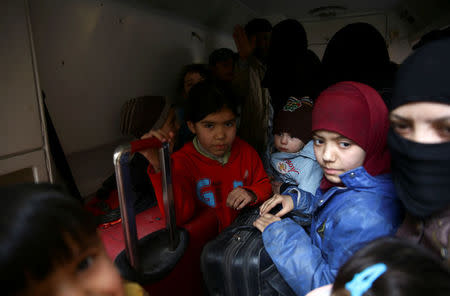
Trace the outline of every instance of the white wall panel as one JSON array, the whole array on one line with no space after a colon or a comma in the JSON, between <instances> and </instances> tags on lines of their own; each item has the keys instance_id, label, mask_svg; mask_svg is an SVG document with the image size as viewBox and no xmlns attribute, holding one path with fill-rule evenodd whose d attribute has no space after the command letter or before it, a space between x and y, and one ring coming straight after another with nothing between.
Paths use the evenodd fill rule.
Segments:
<instances>
[{"instance_id":1,"label":"white wall panel","mask_svg":"<svg viewBox=\"0 0 450 296\"><path fill-rule=\"evenodd\" d=\"M220 47L229 47L235 50L232 38L232 26L229 33L218 33L208 28L151 7L146 1L129 0L107 0L103 1L85 0L30 0L31 14L41 85L46 94L46 101L51 116L79 190L84 197L93 193L113 171L112 152L120 139L119 120L121 106L129 98L145 95L175 95L178 76L183 65L195 62L206 62L211 50ZM191 32L196 33L200 38L194 37Z\"/></svg>"},{"instance_id":2,"label":"white wall panel","mask_svg":"<svg viewBox=\"0 0 450 296\"><path fill-rule=\"evenodd\" d=\"M315 52L319 58L322 58L329 40L330 40L337 31L349 24L359 22L364 22L373 25L385 38L387 43L390 56L393 62L400 63L411 53L411 44L408 42L407 37L409 33L409 29L398 17L395 13L388 13L384 14L372 14L361 16L350 16L327 20L301 21L307 33L309 45L309 48Z\"/></svg>"},{"instance_id":3,"label":"white wall panel","mask_svg":"<svg viewBox=\"0 0 450 296\"><path fill-rule=\"evenodd\" d=\"M19 153L35 149L43 146L43 140L41 130L38 101L34 79L32 59L25 9L25 1L15 0L17 1L0 1L0 64L1 66L0 77L0 158L6 155Z\"/></svg>"},{"instance_id":4,"label":"white wall panel","mask_svg":"<svg viewBox=\"0 0 450 296\"><path fill-rule=\"evenodd\" d=\"M34 182L48 182L50 181L48 176L45 158L45 154L44 150L37 150L29 153L18 155L8 158L0 159L0 176L8 174L24 169L31 168L33 172L33 176ZM27 179L26 182L30 182ZM23 183L18 181L17 183Z\"/></svg>"},{"instance_id":5,"label":"white wall panel","mask_svg":"<svg viewBox=\"0 0 450 296\"><path fill-rule=\"evenodd\" d=\"M358 16L354 16L330 19L328 20L302 21L302 25L303 24L308 35L308 40L310 44L326 44L338 30L349 24L359 22L363 22L368 23L372 25L384 36L386 36L386 24L387 20L385 15L381 14L373 14L375 15Z\"/></svg>"},{"instance_id":6,"label":"white wall panel","mask_svg":"<svg viewBox=\"0 0 450 296\"><path fill-rule=\"evenodd\" d=\"M307 33L309 48L315 52L321 60L326 47L328 42L338 30L351 23L362 22L368 23L372 25L386 38L386 28L387 19L385 15L381 14L374 14L376 15L357 16L353 16L323 20L305 21L301 21Z\"/></svg>"},{"instance_id":7,"label":"white wall panel","mask_svg":"<svg viewBox=\"0 0 450 296\"><path fill-rule=\"evenodd\" d=\"M204 48L214 48L215 38L209 38L208 31L185 20L176 18L150 8L135 1L49 0L31 0L31 13L42 88L46 93L49 110L66 154L82 151L113 142L120 138L119 123L120 106L129 98L144 95L173 95L179 71L183 65L194 62L206 61L208 52ZM202 36L203 42L191 36L193 31ZM229 46L233 45L230 31L228 42Z\"/></svg>"}]
</instances>

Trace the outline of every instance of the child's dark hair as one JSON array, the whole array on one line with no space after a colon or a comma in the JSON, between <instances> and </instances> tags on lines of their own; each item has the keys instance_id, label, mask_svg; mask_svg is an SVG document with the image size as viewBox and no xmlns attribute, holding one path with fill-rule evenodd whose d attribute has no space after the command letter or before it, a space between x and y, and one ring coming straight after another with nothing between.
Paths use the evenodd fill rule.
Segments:
<instances>
[{"instance_id":1,"label":"child's dark hair","mask_svg":"<svg viewBox=\"0 0 450 296\"><path fill-rule=\"evenodd\" d=\"M227 48L221 48L213 51L209 56L209 66L214 67L219 62L227 61L227 60L231 59L235 60L237 56L231 49Z\"/></svg>"},{"instance_id":2,"label":"child's dark hair","mask_svg":"<svg viewBox=\"0 0 450 296\"><path fill-rule=\"evenodd\" d=\"M426 295L441 296L450 295L450 271L439 259L427 250L417 245L396 238L386 237L372 242L357 252L340 268L333 286L332 296L350 296L351 292L346 289L346 284L350 282L354 279L355 275L378 263L384 264L386 268L371 284L361 295L368 296L403 296Z\"/></svg>"},{"instance_id":3,"label":"child's dark hair","mask_svg":"<svg viewBox=\"0 0 450 296\"><path fill-rule=\"evenodd\" d=\"M184 82L185 76L189 73L197 73L202 77L205 79L208 79L210 75L209 69L208 69L207 65L203 64L188 64L183 67L180 74L179 78L178 87L178 92L182 92L184 88Z\"/></svg>"},{"instance_id":4,"label":"child's dark hair","mask_svg":"<svg viewBox=\"0 0 450 296\"><path fill-rule=\"evenodd\" d=\"M198 122L210 114L218 112L225 107L230 109L238 117L237 101L235 97L227 87L220 87L212 81L202 81L193 86L189 93L188 101L189 103L186 109L186 121L190 121L194 123Z\"/></svg>"},{"instance_id":5,"label":"child's dark hair","mask_svg":"<svg viewBox=\"0 0 450 296\"><path fill-rule=\"evenodd\" d=\"M266 19L260 18L255 18L248 22L245 26L245 31L247 36L250 37L255 34L259 32L271 32L272 30L272 26L270 22Z\"/></svg>"},{"instance_id":6,"label":"child's dark hair","mask_svg":"<svg viewBox=\"0 0 450 296\"><path fill-rule=\"evenodd\" d=\"M99 240L96 231L96 226L94 218L84 211L79 201L74 198L63 193L58 187L48 184L23 184L4 187L0 188L0 197L2 201L0 212L0 275L3 282L8 284L3 287L8 295L14 295L25 289L30 280L40 281L47 277L54 270L55 266L71 261L77 248L83 249L91 245L94 240Z\"/></svg>"}]
</instances>

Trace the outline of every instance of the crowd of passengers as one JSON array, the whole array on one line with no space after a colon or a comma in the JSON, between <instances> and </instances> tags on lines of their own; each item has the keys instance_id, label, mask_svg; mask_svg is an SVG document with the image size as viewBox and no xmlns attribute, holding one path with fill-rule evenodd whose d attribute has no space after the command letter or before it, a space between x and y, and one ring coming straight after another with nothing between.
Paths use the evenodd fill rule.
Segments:
<instances>
[{"instance_id":1,"label":"crowd of passengers","mask_svg":"<svg viewBox=\"0 0 450 296\"><path fill-rule=\"evenodd\" d=\"M233 35L238 53L224 47L210 53L208 65L194 64L183 67L177 100L161 99L152 101L151 129L135 135L142 139L153 137L171 144L174 202L177 224L183 227L204 211L214 211L218 221L218 233L229 226L243 208L257 206L261 215L253 224L262 234L264 246L284 280L297 295L450 295L450 123L450 39L447 29L427 35L416 45L412 54L400 65L391 62L384 38L373 26L365 23L350 24L338 31L328 43L322 61L309 49L305 29L298 21L289 19L272 26L266 19L254 19L244 27L236 26ZM23 185L1 188L0 196L6 201L1 210L0 259L2 280L8 280L7 295L67 295L67 289L97 295L125 295L123 284L104 251L92 220L75 201L51 185ZM156 148L141 152L149 162L147 173L153 185L160 210L164 215L159 156ZM292 211L299 214L296 219L282 218ZM127 294L140 288L126 283ZM281 210L273 215L270 210L281 205Z\"/></svg>"}]
</instances>

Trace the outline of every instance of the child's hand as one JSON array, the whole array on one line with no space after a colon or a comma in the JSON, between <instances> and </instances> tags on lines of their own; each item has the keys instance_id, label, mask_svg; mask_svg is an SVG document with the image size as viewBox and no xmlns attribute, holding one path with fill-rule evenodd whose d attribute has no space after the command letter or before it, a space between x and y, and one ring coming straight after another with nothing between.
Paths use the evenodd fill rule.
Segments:
<instances>
[{"instance_id":1,"label":"child's hand","mask_svg":"<svg viewBox=\"0 0 450 296\"><path fill-rule=\"evenodd\" d=\"M157 129L159 130L151 130L142 136L141 139L144 139L154 137L164 143L164 142L168 142L173 146L175 135L175 133L171 131L169 132L167 132L162 129Z\"/></svg>"},{"instance_id":2,"label":"child's hand","mask_svg":"<svg viewBox=\"0 0 450 296\"><path fill-rule=\"evenodd\" d=\"M239 210L246 206L248 204L256 200L256 198L255 194L243 188L239 187L237 187L230 192L227 198L226 206Z\"/></svg>"},{"instance_id":3,"label":"child's hand","mask_svg":"<svg viewBox=\"0 0 450 296\"><path fill-rule=\"evenodd\" d=\"M274 215L277 217L281 217L293 210L294 206L294 204L291 196L288 195L284 195L276 194L271 198L269 199L261 205L260 210L260 215L262 216L266 214L273 208L277 205L280 204L282 205L282 209L277 213Z\"/></svg>"},{"instance_id":4,"label":"child's hand","mask_svg":"<svg viewBox=\"0 0 450 296\"><path fill-rule=\"evenodd\" d=\"M169 142L170 144L170 148L172 151L173 147L174 137L174 133L172 132L167 133L160 129L158 130L151 130L142 136L141 139L145 139L149 138L154 137L161 141L162 142ZM150 163L155 171L155 172L159 172L160 168L159 153L157 148L151 148L144 150L140 151L140 152Z\"/></svg>"},{"instance_id":5,"label":"child's hand","mask_svg":"<svg viewBox=\"0 0 450 296\"><path fill-rule=\"evenodd\" d=\"M282 220L280 218L274 215L267 213L261 216L257 219L255 221L253 224L254 226L262 232L263 232L268 225L274 222Z\"/></svg>"}]
</instances>

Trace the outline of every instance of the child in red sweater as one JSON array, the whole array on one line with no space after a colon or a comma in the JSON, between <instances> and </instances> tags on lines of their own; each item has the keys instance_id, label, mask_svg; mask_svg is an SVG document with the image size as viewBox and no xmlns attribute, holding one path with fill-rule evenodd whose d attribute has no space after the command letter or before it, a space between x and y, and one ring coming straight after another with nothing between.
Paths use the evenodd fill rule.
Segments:
<instances>
[{"instance_id":1,"label":"child in red sweater","mask_svg":"<svg viewBox=\"0 0 450 296\"><path fill-rule=\"evenodd\" d=\"M174 198L177 224L182 225L194 217L199 210L206 207L213 208L217 216L221 230L229 225L235 218L240 210L246 206L259 203L271 196L271 184L263 168L261 160L255 150L248 144L236 136L237 107L233 97L210 82L201 82L193 87L189 94L189 105L186 114L187 125L195 137L193 141L185 145L179 150L172 154L172 166ZM148 172L154 187L160 209L164 214L161 184L160 164L156 153L145 153L150 163ZM146 137L152 136L164 141L173 141L176 130L161 129L149 132Z\"/></svg>"}]
</instances>

